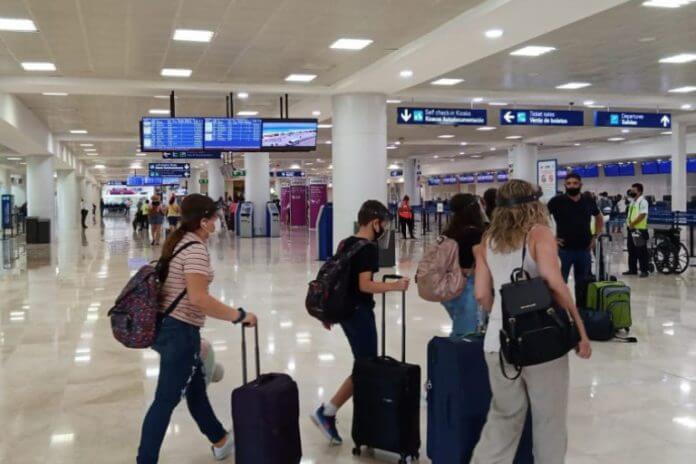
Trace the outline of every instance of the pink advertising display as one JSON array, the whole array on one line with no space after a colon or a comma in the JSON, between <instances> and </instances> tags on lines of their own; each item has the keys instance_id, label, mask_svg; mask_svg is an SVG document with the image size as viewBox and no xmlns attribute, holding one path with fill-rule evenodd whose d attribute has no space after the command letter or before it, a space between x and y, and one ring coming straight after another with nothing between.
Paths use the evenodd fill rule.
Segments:
<instances>
[{"instance_id":1,"label":"pink advertising display","mask_svg":"<svg viewBox=\"0 0 696 464\"><path fill-rule=\"evenodd\" d=\"M281 224L289 224L290 206L290 186L282 186L280 193L280 204Z\"/></svg>"},{"instance_id":2,"label":"pink advertising display","mask_svg":"<svg viewBox=\"0 0 696 464\"><path fill-rule=\"evenodd\" d=\"M307 218L307 186L303 184L301 185L290 185L290 226L306 226Z\"/></svg>"},{"instance_id":3,"label":"pink advertising display","mask_svg":"<svg viewBox=\"0 0 696 464\"><path fill-rule=\"evenodd\" d=\"M328 187L326 183L310 183L309 188L309 228L314 230L320 209L327 201L328 197Z\"/></svg>"}]
</instances>

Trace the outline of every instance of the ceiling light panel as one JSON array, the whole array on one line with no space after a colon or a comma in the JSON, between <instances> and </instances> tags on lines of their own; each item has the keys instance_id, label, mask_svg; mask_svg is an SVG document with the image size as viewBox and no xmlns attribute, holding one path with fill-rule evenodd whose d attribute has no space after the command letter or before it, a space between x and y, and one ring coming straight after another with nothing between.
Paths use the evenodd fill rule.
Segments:
<instances>
[{"instance_id":1,"label":"ceiling light panel","mask_svg":"<svg viewBox=\"0 0 696 464\"><path fill-rule=\"evenodd\" d=\"M408 69L406 70L401 70L399 74L401 78L411 78L413 75L414 74L412 70L408 70Z\"/></svg>"},{"instance_id":2,"label":"ceiling light panel","mask_svg":"<svg viewBox=\"0 0 696 464\"><path fill-rule=\"evenodd\" d=\"M258 111L240 111L236 114L239 116L254 116L258 115Z\"/></svg>"},{"instance_id":3,"label":"ceiling light panel","mask_svg":"<svg viewBox=\"0 0 696 464\"><path fill-rule=\"evenodd\" d=\"M557 86L556 89L567 90L575 90L585 88L591 86L591 84L590 83L578 82L570 82L565 84Z\"/></svg>"},{"instance_id":4,"label":"ceiling light panel","mask_svg":"<svg viewBox=\"0 0 696 464\"><path fill-rule=\"evenodd\" d=\"M696 54L690 53L684 53L664 58L658 61L661 63L678 64L690 63L696 60Z\"/></svg>"},{"instance_id":5,"label":"ceiling light panel","mask_svg":"<svg viewBox=\"0 0 696 464\"><path fill-rule=\"evenodd\" d=\"M35 23L31 20L27 19L15 18L0 18L0 31L25 32L36 32L37 30Z\"/></svg>"},{"instance_id":6,"label":"ceiling light panel","mask_svg":"<svg viewBox=\"0 0 696 464\"><path fill-rule=\"evenodd\" d=\"M200 42L206 43L211 41L214 35L213 31L205 30L183 29L176 29L175 34L174 32L173 40L177 41Z\"/></svg>"},{"instance_id":7,"label":"ceiling light panel","mask_svg":"<svg viewBox=\"0 0 696 464\"><path fill-rule=\"evenodd\" d=\"M499 38L503 36L504 32L502 29L489 29L491 30L487 30L484 34L487 38L492 39Z\"/></svg>"},{"instance_id":8,"label":"ceiling light panel","mask_svg":"<svg viewBox=\"0 0 696 464\"><path fill-rule=\"evenodd\" d=\"M170 114L170 110L166 109L150 109L149 112L149 114L154 115L168 115Z\"/></svg>"},{"instance_id":9,"label":"ceiling light panel","mask_svg":"<svg viewBox=\"0 0 696 464\"><path fill-rule=\"evenodd\" d=\"M289 74L285 79L285 81L290 82L310 82L314 80L317 76L318 75L312 74Z\"/></svg>"},{"instance_id":10,"label":"ceiling light panel","mask_svg":"<svg viewBox=\"0 0 696 464\"><path fill-rule=\"evenodd\" d=\"M513 56L538 57L551 52L557 49L555 47L541 46L528 46L514 51L509 54Z\"/></svg>"},{"instance_id":11,"label":"ceiling light panel","mask_svg":"<svg viewBox=\"0 0 696 464\"><path fill-rule=\"evenodd\" d=\"M22 62L21 65L25 71L30 71L47 72L56 71L56 67L54 63L48 62Z\"/></svg>"},{"instance_id":12,"label":"ceiling light panel","mask_svg":"<svg viewBox=\"0 0 696 464\"><path fill-rule=\"evenodd\" d=\"M350 50L354 51L361 50L373 43L373 40L367 39L358 39L346 38L342 38L337 40L329 47L333 49L346 50Z\"/></svg>"},{"instance_id":13,"label":"ceiling light panel","mask_svg":"<svg viewBox=\"0 0 696 464\"><path fill-rule=\"evenodd\" d=\"M643 3L643 6L649 7L666 8L678 8L690 4L695 0L648 0Z\"/></svg>"},{"instance_id":14,"label":"ceiling light panel","mask_svg":"<svg viewBox=\"0 0 696 464\"><path fill-rule=\"evenodd\" d=\"M192 70L183 68L163 68L161 71L161 75L165 77L184 77L184 78L192 76Z\"/></svg>"},{"instance_id":15,"label":"ceiling light panel","mask_svg":"<svg viewBox=\"0 0 696 464\"><path fill-rule=\"evenodd\" d=\"M465 81L463 79L451 78L442 78L431 82L432 85L441 86L453 86L461 83Z\"/></svg>"},{"instance_id":16,"label":"ceiling light panel","mask_svg":"<svg viewBox=\"0 0 696 464\"><path fill-rule=\"evenodd\" d=\"M87 134L88 132L87 130L81 129L74 129L69 131L71 132L69 133L74 134Z\"/></svg>"},{"instance_id":17,"label":"ceiling light panel","mask_svg":"<svg viewBox=\"0 0 696 464\"><path fill-rule=\"evenodd\" d=\"M68 96L68 93L62 92L43 92L42 95L47 96Z\"/></svg>"},{"instance_id":18,"label":"ceiling light panel","mask_svg":"<svg viewBox=\"0 0 696 464\"><path fill-rule=\"evenodd\" d=\"M675 88L669 90L669 93L690 93L696 91L696 86L685 86L683 87Z\"/></svg>"}]
</instances>

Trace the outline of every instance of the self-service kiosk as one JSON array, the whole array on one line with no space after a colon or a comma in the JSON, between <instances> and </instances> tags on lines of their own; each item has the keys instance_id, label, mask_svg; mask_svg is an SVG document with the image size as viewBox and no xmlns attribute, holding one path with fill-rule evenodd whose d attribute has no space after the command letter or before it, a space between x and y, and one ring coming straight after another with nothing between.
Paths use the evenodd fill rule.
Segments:
<instances>
[{"instance_id":1,"label":"self-service kiosk","mask_svg":"<svg viewBox=\"0 0 696 464\"><path fill-rule=\"evenodd\" d=\"M268 202L266 205L266 235L269 237L280 237L280 213L278 207L275 202Z\"/></svg>"},{"instance_id":2,"label":"self-service kiosk","mask_svg":"<svg viewBox=\"0 0 696 464\"><path fill-rule=\"evenodd\" d=\"M318 259L321 261L325 261L333 255L333 207L332 203L325 203L321 207L317 216L316 224L314 226L316 230Z\"/></svg>"},{"instance_id":3,"label":"self-service kiosk","mask_svg":"<svg viewBox=\"0 0 696 464\"><path fill-rule=\"evenodd\" d=\"M253 230L254 212L254 207L253 203L249 202L244 202L239 205L239 236L243 238L253 238L254 234Z\"/></svg>"}]
</instances>

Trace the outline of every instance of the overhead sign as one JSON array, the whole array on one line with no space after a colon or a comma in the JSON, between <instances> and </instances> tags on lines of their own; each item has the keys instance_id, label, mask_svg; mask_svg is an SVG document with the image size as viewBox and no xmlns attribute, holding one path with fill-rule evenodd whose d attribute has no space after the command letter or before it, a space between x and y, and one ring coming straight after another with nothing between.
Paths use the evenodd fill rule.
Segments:
<instances>
[{"instance_id":1,"label":"overhead sign","mask_svg":"<svg viewBox=\"0 0 696 464\"><path fill-rule=\"evenodd\" d=\"M500 110L500 125L507 125L549 126L584 126L584 113L581 111L563 111L549 110L527 109L515 109L511 110Z\"/></svg>"},{"instance_id":2,"label":"overhead sign","mask_svg":"<svg viewBox=\"0 0 696 464\"><path fill-rule=\"evenodd\" d=\"M190 164L188 163L149 163L149 177L168 177L189 178L191 173Z\"/></svg>"},{"instance_id":3,"label":"overhead sign","mask_svg":"<svg viewBox=\"0 0 696 464\"><path fill-rule=\"evenodd\" d=\"M305 173L302 171L295 170L292 170L288 171L277 171L275 175L277 177L285 178L300 177L304 177Z\"/></svg>"},{"instance_id":4,"label":"overhead sign","mask_svg":"<svg viewBox=\"0 0 696 464\"><path fill-rule=\"evenodd\" d=\"M182 152L163 152L162 154L164 159L221 159L221 152L188 152L184 151Z\"/></svg>"},{"instance_id":5,"label":"overhead sign","mask_svg":"<svg viewBox=\"0 0 696 464\"><path fill-rule=\"evenodd\" d=\"M107 180L107 185L112 186L122 186L127 185L127 183L126 181L116 180L109 180L108 182Z\"/></svg>"},{"instance_id":6,"label":"overhead sign","mask_svg":"<svg viewBox=\"0 0 696 464\"><path fill-rule=\"evenodd\" d=\"M203 134L204 118L143 118L141 122L141 150L147 152L173 150L201 150L204 148L203 141Z\"/></svg>"},{"instance_id":7,"label":"overhead sign","mask_svg":"<svg viewBox=\"0 0 696 464\"><path fill-rule=\"evenodd\" d=\"M397 109L397 124L420 125L450 125L454 126L461 125L474 125L485 126L487 123L487 110L446 108L417 108L401 107Z\"/></svg>"},{"instance_id":8,"label":"overhead sign","mask_svg":"<svg viewBox=\"0 0 696 464\"><path fill-rule=\"evenodd\" d=\"M403 170L401 169L390 170L390 177L399 177L403 176Z\"/></svg>"},{"instance_id":9,"label":"overhead sign","mask_svg":"<svg viewBox=\"0 0 696 464\"><path fill-rule=\"evenodd\" d=\"M594 117L595 126L602 127L617 127L640 128L648 128L667 129L671 128L671 114L667 113L648 113L626 112L614 112L596 111Z\"/></svg>"},{"instance_id":10,"label":"overhead sign","mask_svg":"<svg viewBox=\"0 0 696 464\"><path fill-rule=\"evenodd\" d=\"M207 149L234 150L257 150L261 147L262 127L262 119L224 118L205 118L205 127L204 144Z\"/></svg>"},{"instance_id":11,"label":"overhead sign","mask_svg":"<svg viewBox=\"0 0 696 464\"><path fill-rule=\"evenodd\" d=\"M557 159L552 159L550 160L541 160L537 161L537 183L540 187L542 192L542 201L547 202L556 195L557 189Z\"/></svg>"},{"instance_id":12,"label":"overhead sign","mask_svg":"<svg viewBox=\"0 0 696 464\"><path fill-rule=\"evenodd\" d=\"M2 218L2 226L3 230L12 228L12 216L13 204L14 196L9 194L3 194L1 198Z\"/></svg>"},{"instance_id":13,"label":"overhead sign","mask_svg":"<svg viewBox=\"0 0 696 464\"><path fill-rule=\"evenodd\" d=\"M474 175L472 174L461 174L457 177L459 178L459 182L462 183L467 184L474 183L476 179Z\"/></svg>"}]
</instances>

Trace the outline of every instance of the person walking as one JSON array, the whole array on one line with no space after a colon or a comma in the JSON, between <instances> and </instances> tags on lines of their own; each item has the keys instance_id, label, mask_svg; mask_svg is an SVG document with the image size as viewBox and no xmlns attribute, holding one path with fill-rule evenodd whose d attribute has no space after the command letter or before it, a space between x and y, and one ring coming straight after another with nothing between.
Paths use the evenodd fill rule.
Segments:
<instances>
[{"instance_id":1,"label":"person walking","mask_svg":"<svg viewBox=\"0 0 696 464\"><path fill-rule=\"evenodd\" d=\"M162 258L171 259L168 275L162 287L161 308L168 308L185 289L185 295L173 311L163 318L153 349L160 354L160 369L154 400L144 418L136 464L153 464L158 462L160 451L173 411L184 396L194 421L212 445L212 453L215 459L223 461L233 453L234 446L231 434L225 430L213 411L206 390L205 377L200 354L201 342L200 331L208 317L238 324L242 323L254 327L257 322L256 316L242 309L229 306L210 295L209 286L214 277L207 245L208 238L215 230L217 211L214 201L201 194L191 194L182 201L182 225L168 237L163 247ZM175 251L190 243L194 243L175 255Z\"/></svg>"},{"instance_id":2,"label":"person walking","mask_svg":"<svg viewBox=\"0 0 696 464\"><path fill-rule=\"evenodd\" d=\"M577 327L581 339L575 351L581 359L589 359L592 351L581 317L561 273L556 239L549 226L548 209L539 201L540 193L536 187L525 181L514 179L501 186L498 192L497 209L480 245L475 248L475 295L482 308L491 313L484 341L485 360L487 364L492 393L492 400L486 423L472 457L471 464L512 463L523 431L528 408L531 408L534 459L536 464L560 464L565 462L568 441L567 420L569 377L568 354L547 363L524 367L519 378L512 381L503 375L501 368L514 369L500 355L500 332L503 327L501 300L499 293L501 286L509 282L511 274L520 264L523 247L527 250L523 265L531 277L542 277L559 308L567 311Z\"/></svg>"},{"instance_id":3,"label":"person walking","mask_svg":"<svg viewBox=\"0 0 696 464\"><path fill-rule=\"evenodd\" d=\"M410 205L410 199L408 195L406 195L399 206L398 211L400 225L403 239L407 239L406 233L407 227L411 239L415 239L414 232L414 216L413 211Z\"/></svg>"},{"instance_id":4,"label":"person walking","mask_svg":"<svg viewBox=\"0 0 696 464\"><path fill-rule=\"evenodd\" d=\"M591 270L592 256L591 251L594 246L596 237L602 234L604 222L603 217L594 200L582 194L582 177L576 173L569 173L565 180L565 194L556 196L549 201L548 208L556 223L556 235L559 247L559 254L561 261L561 270L564 281L568 280L571 268L574 270L575 292L576 300L579 304L584 301L585 289ZM594 228L590 222L594 220Z\"/></svg>"},{"instance_id":5,"label":"person walking","mask_svg":"<svg viewBox=\"0 0 696 464\"><path fill-rule=\"evenodd\" d=\"M149 209L149 215L148 219L151 227L151 232L152 238L151 245L155 246L159 246L160 242L162 226L164 222L164 214L159 195L152 195L152 202Z\"/></svg>"},{"instance_id":6,"label":"person walking","mask_svg":"<svg viewBox=\"0 0 696 464\"><path fill-rule=\"evenodd\" d=\"M627 227L628 271L624 272L623 275L638 275L638 265L640 265L640 278L649 277L649 256L647 247L647 243L649 239L648 224L649 205L643 194L643 185L640 183L634 183L628 193L628 195L632 200L628 208L626 222Z\"/></svg>"},{"instance_id":7,"label":"person walking","mask_svg":"<svg viewBox=\"0 0 696 464\"><path fill-rule=\"evenodd\" d=\"M82 229L87 229L87 225L86 222L89 212L85 203L84 199L81 199L80 203L81 215L81 223Z\"/></svg>"},{"instance_id":8,"label":"person walking","mask_svg":"<svg viewBox=\"0 0 696 464\"><path fill-rule=\"evenodd\" d=\"M166 210L167 220L169 225L168 234L172 232L177 228L181 215L181 209L178 203L175 195L172 195L167 206Z\"/></svg>"},{"instance_id":9,"label":"person walking","mask_svg":"<svg viewBox=\"0 0 696 464\"><path fill-rule=\"evenodd\" d=\"M146 230L146 232L149 228L149 217L150 207L149 200L145 198L144 202L141 207L141 221L140 230Z\"/></svg>"}]
</instances>

